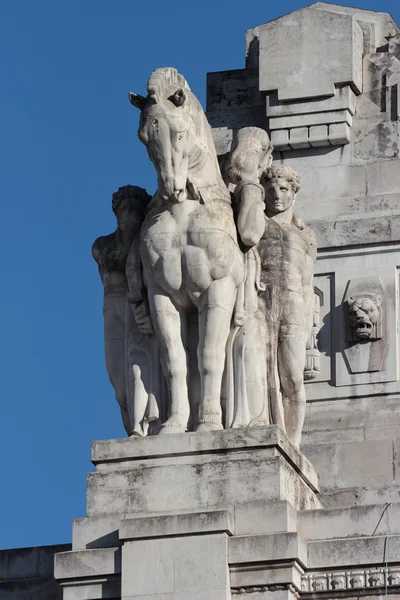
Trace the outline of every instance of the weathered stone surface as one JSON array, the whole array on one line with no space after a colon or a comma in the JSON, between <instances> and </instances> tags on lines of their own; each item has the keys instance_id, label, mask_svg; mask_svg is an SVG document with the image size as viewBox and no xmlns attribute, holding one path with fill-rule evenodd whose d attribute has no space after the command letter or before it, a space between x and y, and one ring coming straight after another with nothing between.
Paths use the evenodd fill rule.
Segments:
<instances>
[{"instance_id":1,"label":"weathered stone surface","mask_svg":"<svg viewBox=\"0 0 400 600\"><path fill-rule=\"evenodd\" d=\"M296 533L289 532L266 535L250 536L235 536L229 539L229 560L230 564L235 564L276 560L278 556L282 560L287 560L291 559L296 560L305 565L307 564L307 547L305 541Z\"/></svg>"},{"instance_id":2,"label":"weathered stone surface","mask_svg":"<svg viewBox=\"0 0 400 600\"><path fill-rule=\"evenodd\" d=\"M13 549L0 551L0 598L6 600L52 600L59 600L63 599L62 590L54 578L54 555L59 552L64 552L70 550L71 544Z\"/></svg>"},{"instance_id":3,"label":"weathered stone surface","mask_svg":"<svg viewBox=\"0 0 400 600\"><path fill-rule=\"evenodd\" d=\"M324 540L332 538L358 537L362 536L385 535L389 528L390 534L400 534L400 503L392 503L390 511L386 512L382 504L374 505L356 506L352 507L311 511L302 511L299 516L298 525L298 532L304 539L311 540Z\"/></svg>"},{"instance_id":4,"label":"weathered stone surface","mask_svg":"<svg viewBox=\"0 0 400 600\"><path fill-rule=\"evenodd\" d=\"M386 536L377 536L371 537L359 537L322 541L308 542L307 546L308 550L308 564L309 568L319 568L323 567L334 568L357 564L372 565L381 564L384 560L385 554ZM392 557L399 556L400 548L400 536L393 534L390 538L390 551Z\"/></svg>"},{"instance_id":5,"label":"weathered stone surface","mask_svg":"<svg viewBox=\"0 0 400 600\"><path fill-rule=\"evenodd\" d=\"M126 542L123 547L122 567L123 571L121 594L122 598L170 597L174 599L184 599L211 598L220 600L228 598L229 586L229 576L227 556L228 551L226 534L215 534L190 537L182 537Z\"/></svg>"},{"instance_id":6,"label":"weathered stone surface","mask_svg":"<svg viewBox=\"0 0 400 600\"><path fill-rule=\"evenodd\" d=\"M102 575L113 575L121 573L121 553L120 548L102 548L80 551L74 551L58 553L55 557L54 575L56 579L60 580L65 579L72 579Z\"/></svg>"},{"instance_id":7,"label":"weathered stone surface","mask_svg":"<svg viewBox=\"0 0 400 600\"><path fill-rule=\"evenodd\" d=\"M182 535L192 535L202 533L225 533L228 535L232 535L234 531L234 521L233 514L225 510L217 511L205 511L197 513L190 513L175 515L166 515L143 517L129 517L121 520L119 528L119 538L122 540L128 540L144 538L177 536Z\"/></svg>"}]
</instances>

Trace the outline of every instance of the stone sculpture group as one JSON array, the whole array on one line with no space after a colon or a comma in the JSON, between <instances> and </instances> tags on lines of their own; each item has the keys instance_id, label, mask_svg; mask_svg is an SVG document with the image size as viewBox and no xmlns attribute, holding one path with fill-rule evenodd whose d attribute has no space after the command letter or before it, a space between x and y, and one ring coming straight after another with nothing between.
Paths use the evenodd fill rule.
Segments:
<instances>
[{"instance_id":1,"label":"stone sculpture group","mask_svg":"<svg viewBox=\"0 0 400 600\"><path fill-rule=\"evenodd\" d=\"M145 97L130 93L130 102L141 111L138 135L157 171L158 189L153 197L140 187L125 186L113 195L113 209L117 219L117 231L94 241L93 252L104 286L104 312L106 365L128 435L162 434L260 426L279 424L294 444L299 447L305 410L304 373L307 341L311 332L315 307L313 281L316 246L314 233L293 212L293 204L299 188L299 176L291 168L272 164L272 145L266 132L253 126L239 130L231 151L220 170L210 128L203 109L182 75L172 68L163 68L151 73Z\"/></svg>"}]
</instances>

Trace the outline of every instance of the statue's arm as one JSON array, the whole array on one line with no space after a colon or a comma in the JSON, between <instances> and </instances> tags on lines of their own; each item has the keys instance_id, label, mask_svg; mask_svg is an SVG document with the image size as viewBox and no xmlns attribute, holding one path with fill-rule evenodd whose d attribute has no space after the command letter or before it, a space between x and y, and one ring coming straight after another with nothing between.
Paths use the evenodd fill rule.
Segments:
<instances>
[{"instance_id":1,"label":"statue's arm","mask_svg":"<svg viewBox=\"0 0 400 600\"><path fill-rule=\"evenodd\" d=\"M264 190L261 185L255 182L242 182L235 191L235 195L238 202L238 211L237 224L238 230L241 240L245 246L252 247L258 244L264 232L265 225L264 216Z\"/></svg>"},{"instance_id":2,"label":"statue's arm","mask_svg":"<svg viewBox=\"0 0 400 600\"><path fill-rule=\"evenodd\" d=\"M107 236L101 236L95 240L92 246L92 255L94 259L98 265L99 269L100 276L101 278L104 270L104 266L102 263L102 254L107 240Z\"/></svg>"},{"instance_id":3,"label":"statue's arm","mask_svg":"<svg viewBox=\"0 0 400 600\"><path fill-rule=\"evenodd\" d=\"M314 269L317 253L316 238L314 232L308 228L309 244L306 256L304 276L303 279L303 293L305 314L306 334L307 340L312 330L313 323L314 305L315 307L314 298L314 287L313 285Z\"/></svg>"},{"instance_id":4,"label":"statue's arm","mask_svg":"<svg viewBox=\"0 0 400 600\"><path fill-rule=\"evenodd\" d=\"M144 286L142 272L142 265L139 248L139 234L134 237L128 252L126 263L126 275L128 287L128 302L130 303L135 320L141 333L146 334L151 334L153 330L148 303L147 294Z\"/></svg>"}]
</instances>

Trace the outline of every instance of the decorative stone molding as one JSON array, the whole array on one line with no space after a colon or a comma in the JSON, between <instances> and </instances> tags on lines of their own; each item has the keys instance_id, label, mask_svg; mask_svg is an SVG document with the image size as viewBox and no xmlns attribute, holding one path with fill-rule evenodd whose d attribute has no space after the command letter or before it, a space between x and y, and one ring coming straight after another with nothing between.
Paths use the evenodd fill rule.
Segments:
<instances>
[{"instance_id":1,"label":"decorative stone molding","mask_svg":"<svg viewBox=\"0 0 400 600\"><path fill-rule=\"evenodd\" d=\"M332 572L322 572L309 573L302 576L301 581L301 589L302 593L311 593L354 589L375 588L381 588L400 585L400 565L387 568L360 569L348 571L347 570Z\"/></svg>"},{"instance_id":2,"label":"decorative stone molding","mask_svg":"<svg viewBox=\"0 0 400 600\"><path fill-rule=\"evenodd\" d=\"M348 339L350 342L371 341L375 341L382 338L382 315L381 304L382 306L381 296L376 294L360 294L356 296L350 296L347 301L348 305Z\"/></svg>"},{"instance_id":3,"label":"decorative stone molding","mask_svg":"<svg viewBox=\"0 0 400 600\"><path fill-rule=\"evenodd\" d=\"M269 119L269 127L271 131L271 140L276 150L300 149L312 147L344 145L350 142L350 131L356 104L356 95L349 86L335 88L333 97L322 99L318 97L304 102L280 102L276 92L267 95L266 112Z\"/></svg>"},{"instance_id":4,"label":"decorative stone molding","mask_svg":"<svg viewBox=\"0 0 400 600\"><path fill-rule=\"evenodd\" d=\"M310 381L316 378L320 373L320 354L318 346L318 335L320 328L320 308L324 303L323 292L314 286L314 304L313 323L310 337L306 345L306 363L304 371L304 381Z\"/></svg>"},{"instance_id":5,"label":"decorative stone molding","mask_svg":"<svg viewBox=\"0 0 400 600\"><path fill-rule=\"evenodd\" d=\"M283 590L291 592L295 598L299 599L300 595L294 586L290 584L283 585L267 585L246 587L236 588L231 588L231 594L236 595L267 592L274 592Z\"/></svg>"},{"instance_id":6,"label":"decorative stone molding","mask_svg":"<svg viewBox=\"0 0 400 600\"><path fill-rule=\"evenodd\" d=\"M351 373L359 373L379 371L382 369L382 364L387 351L388 342L387 335L387 304L386 293L378 276L352 278L348 283L344 299L344 304L347 333L347 346L344 351Z\"/></svg>"}]
</instances>

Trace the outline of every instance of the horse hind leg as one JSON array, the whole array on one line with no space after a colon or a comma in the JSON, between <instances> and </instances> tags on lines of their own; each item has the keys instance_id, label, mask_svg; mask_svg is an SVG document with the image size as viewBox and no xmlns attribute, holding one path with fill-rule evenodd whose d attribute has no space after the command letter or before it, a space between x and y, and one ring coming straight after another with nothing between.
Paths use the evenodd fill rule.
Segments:
<instances>
[{"instance_id":1,"label":"horse hind leg","mask_svg":"<svg viewBox=\"0 0 400 600\"><path fill-rule=\"evenodd\" d=\"M222 379L225 365L225 349L231 326L232 314L236 296L236 287L234 282L230 277L211 282L209 289L205 292L199 307L199 335L198 358L201 381L201 398L199 412L199 424L196 431L207 431L223 429L222 423L221 394Z\"/></svg>"},{"instance_id":2,"label":"horse hind leg","mask_svg":"<svg viewBox=\"0 0 400 600\"><path fill-rule=\"evenodd\" d=\"M161 361L168 388L170 399L169 417L166 422L162 424L160 434L179 433L186 431L189 415L189 405L187 385L187 355L182 337L186 329L183 311L178 310L170 298L161 290L149 288L148 293L152 321L160 346Z\"/></svg>"}]
</instances>

